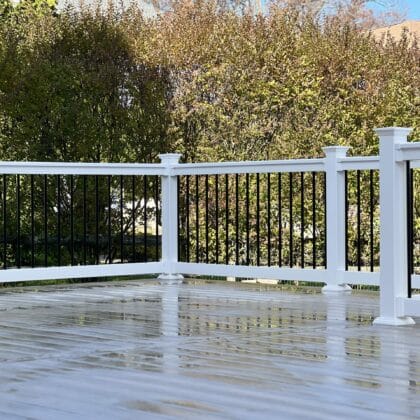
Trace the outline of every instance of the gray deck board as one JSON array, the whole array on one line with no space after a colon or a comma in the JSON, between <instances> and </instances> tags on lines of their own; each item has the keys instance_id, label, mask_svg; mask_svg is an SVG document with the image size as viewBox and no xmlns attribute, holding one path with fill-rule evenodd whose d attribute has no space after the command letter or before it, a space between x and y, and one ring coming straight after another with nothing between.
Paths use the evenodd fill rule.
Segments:
<instances>
[{"instance_id":1,"label":"gray deck board","mask_svg":"<svg viewBox=\"0 0 420 420\"><path fill-rule=\"evenodd\" d=\"M99 418L121 419L146 418L309 418L319 419L356 418L406 419L420 417L420 325L396 328L371 325L372 320L378 313L378 295L374 293L354 293L350 295L326 296L306 290L286 291L275 287L236 283L192 281L180 285L160 284L154 281L129 281L112 283L15 289L4 289L0 293L0 419L34 418L38 419Z\"/></svg>"}]
</instances>

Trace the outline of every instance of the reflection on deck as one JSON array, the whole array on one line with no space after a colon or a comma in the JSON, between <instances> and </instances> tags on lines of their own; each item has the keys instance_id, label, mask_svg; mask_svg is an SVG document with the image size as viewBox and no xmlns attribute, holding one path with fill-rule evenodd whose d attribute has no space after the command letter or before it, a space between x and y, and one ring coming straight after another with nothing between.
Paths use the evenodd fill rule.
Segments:
<instances>
[{"instance_id":1,"label":"reflection on deck","mask_svg":"<svg viewBox=\"0 0 420 420\"><path fill-rule=\"evenodd\" d=\"M292 292L269 286L193 281L179 285L162 285L153 281L130 282L58 287L47 286L23 291L9 289L0 293L0 418L128 418L177 416L183 418L200 417L257 418L283 417L316 418L370 418L376 414L382 419L420 417L420 324L403 328L371 326L372 319L378 314L378 295L357 293L343 296L328 296L306 291Z\"/></svg>"}]
</instances>

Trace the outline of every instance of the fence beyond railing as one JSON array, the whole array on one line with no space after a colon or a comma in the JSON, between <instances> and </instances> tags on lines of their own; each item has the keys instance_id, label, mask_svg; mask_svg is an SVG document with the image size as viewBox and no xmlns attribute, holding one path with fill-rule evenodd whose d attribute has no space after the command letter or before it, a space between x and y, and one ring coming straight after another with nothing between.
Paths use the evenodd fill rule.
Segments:
<instances>
[{"instance_id":1,"label":"fence beyond railing","mask_svg":"<svg viewBox=\"0 0 420 420\"><path fill-rule=\"evenodd\" d=\"M324 283L323 292L350 291L349 285L378 285L381 290L379 324L406 325L415 322L408 316L420 316L420 299L411 291L420 288L416 265L420 257L419 236L416 229L420 224L420 211L416 171L420 166L420 143L406 143L410 129L400 128L377 129L380 140L380 156L347 157L347 146L324 147L325 158L269 161L180 164L180 154L160 154L161 164L86 164L26 162L0 162L0 278L0 282L124 275L159 274L161 279L179 279L183 274L248 278L263 278Z\"/></svg>"}]
</instances>

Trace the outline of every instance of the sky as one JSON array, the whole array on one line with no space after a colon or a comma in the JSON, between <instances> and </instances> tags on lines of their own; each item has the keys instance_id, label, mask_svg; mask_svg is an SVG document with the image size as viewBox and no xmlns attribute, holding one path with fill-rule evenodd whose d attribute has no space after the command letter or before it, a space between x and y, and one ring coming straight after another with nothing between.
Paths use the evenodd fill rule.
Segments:
<instances>
[{"instance_id":1,"label":"sky","mask_svg":"<svg viewBox=\"0 0 420 420\"><path fill-rule=\"evenodd\" d=\"M397 5L399 10L401 10L406 18L412 20L420 20L420 0L372 0L368 5L374 10L380 12L384 10L384 7L380 4L392 4ZM77 3L79 0L66 0L71 3ZM58 3L64 4L65 0L59 0ZM150 5L150 1L146 1L142 2L147 5L148 4ZM132 0L122 0L124 4L124 2L129 2ZM265 4L265 0L261 0L261 4ZM92 0L85 0L85 3L88 3ZM151 11L153 9L150 7ZM20 0L13 0L18 1Z\"/></svg>"},{"instance_id":2,"label":"sky","mask_svg":"<svg viewBox=\"0 0 420 420\"><path fill-rule=\"evenodd\" d=\"M402 0L396 1L394 0L396 4L398 4L401 9L402 12L406 12L407 19L414 20L420 20L420 0ZM372 2L370 6L375 10L381 11L381 6ZM377 2L380 3L380 1Z\"/></svg>"}]
</instances>

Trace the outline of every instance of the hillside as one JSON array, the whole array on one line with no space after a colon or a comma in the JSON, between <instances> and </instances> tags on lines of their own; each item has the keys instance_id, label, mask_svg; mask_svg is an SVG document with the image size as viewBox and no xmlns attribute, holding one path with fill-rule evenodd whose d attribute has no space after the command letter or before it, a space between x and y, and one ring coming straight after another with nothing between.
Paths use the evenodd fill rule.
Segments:
<instances>
[{"instance_id":1,"label":"hillside","mask_svg":"<svg viewBox=\"0 0 420 420\"><path fill-rule=\"evenodd\" d=\"M410 37L420 39L420 21L414 20L408 20L398 24L384 27L373 30L372 32L375 38L379 39L383 36L389 33L395 40L400 40L402 33L407 29Z\"/></svg>"}]
</instances>

